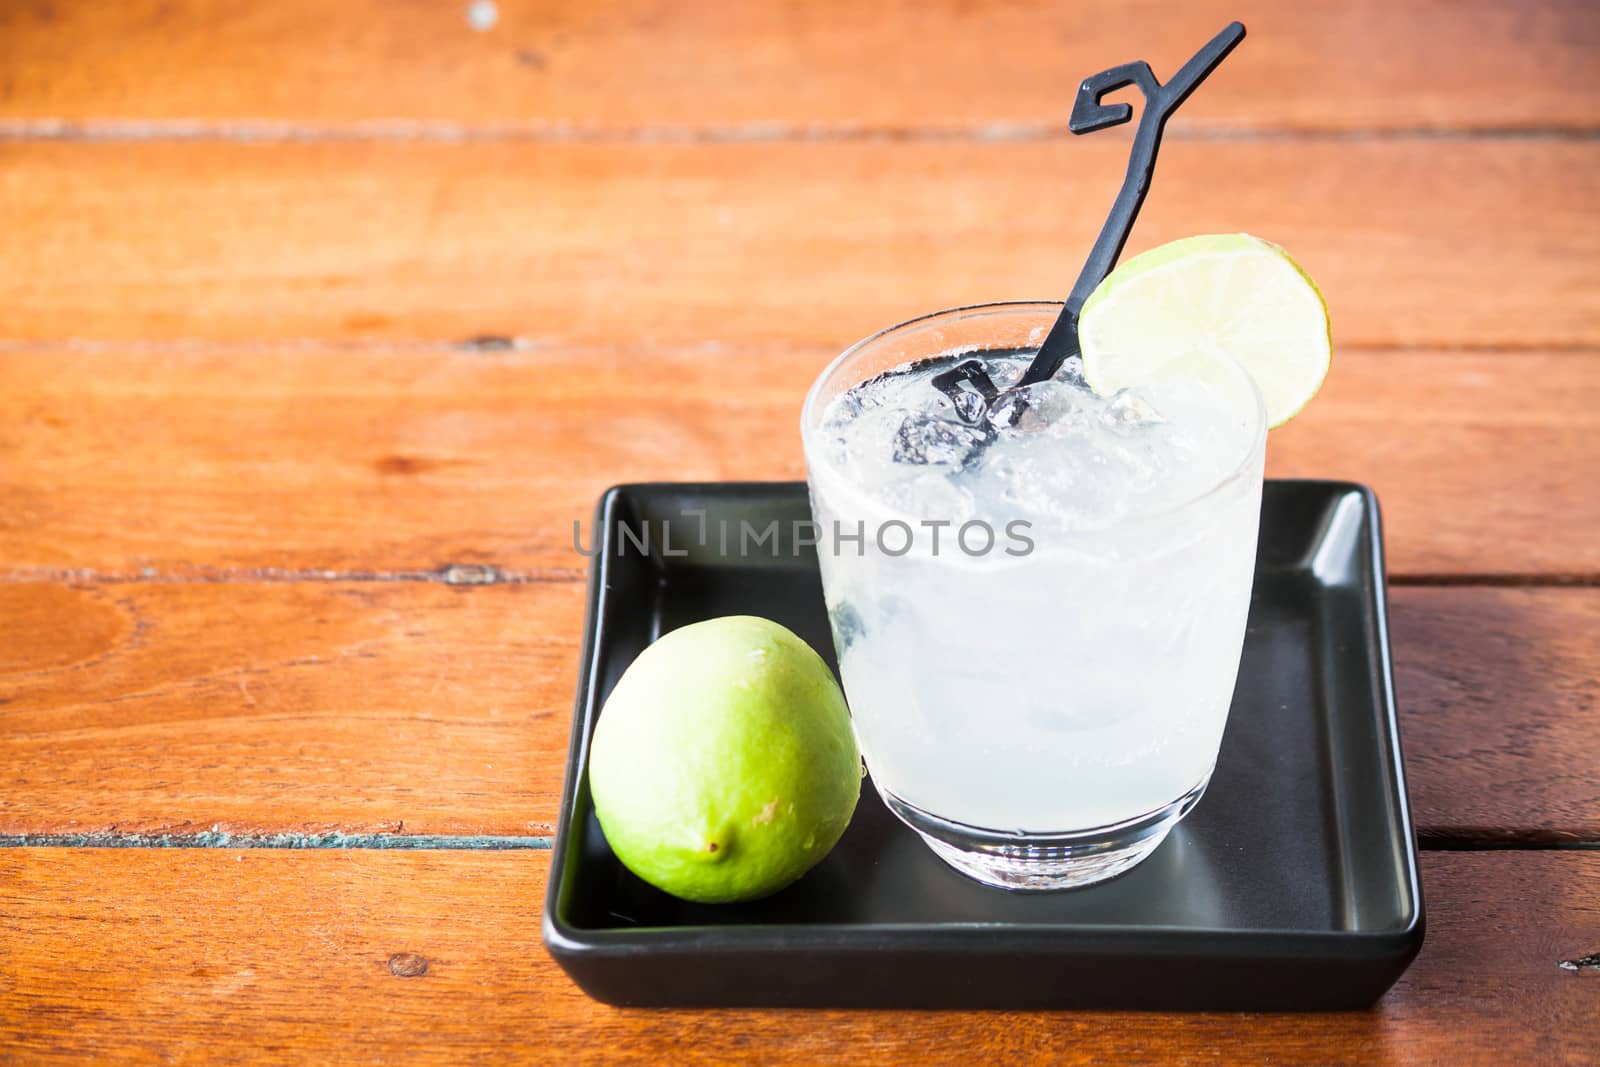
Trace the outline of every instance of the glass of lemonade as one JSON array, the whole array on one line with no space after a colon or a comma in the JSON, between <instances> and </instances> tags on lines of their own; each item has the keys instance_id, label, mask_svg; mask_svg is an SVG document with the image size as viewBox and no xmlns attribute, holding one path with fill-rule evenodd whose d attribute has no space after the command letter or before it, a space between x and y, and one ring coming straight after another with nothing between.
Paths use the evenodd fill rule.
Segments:
<instances>
[{"instance_id":1,"label":"glass of lemonade","mask_svg":"<svg viewBox=\"0 0 1600 1067\"><path fill-rule=\"evenodd\" d=\"M1135 388L1102 397L1086 386L1075 358L1050 380L1009 393L1062 308L1055 303L1007 303L943 311L883 331L843 352L819 377L805 401L802 428L824 589L848 703L872 780L888 806L954 868L985 883L1016 889L1052 889L1091 884L1127 870L1151 853L1200 798L1213 771L1236 680L1251 593L1263 476L1266 415L1251 375L1223 354L1178 352L1168 369ZM1002 396L986 406L975 394L952 401L930 382L939 371L979 358Z\"/></svg>"}]
</instances>

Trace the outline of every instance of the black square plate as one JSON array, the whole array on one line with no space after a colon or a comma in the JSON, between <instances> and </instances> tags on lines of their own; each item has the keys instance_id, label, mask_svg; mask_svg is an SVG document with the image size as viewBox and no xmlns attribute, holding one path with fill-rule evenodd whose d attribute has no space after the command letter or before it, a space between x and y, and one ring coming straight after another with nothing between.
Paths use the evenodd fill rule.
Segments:
<instances>
[{"instance_id":1,"label":"black square plate","mask_svg":"<svg viewBox=\"0 0 1600 1067\"><path fill-rule=\"evenodd\" d=\"M1143 865L1098 887L1025 895L982 886L948 868L865 787L852 824L835 850L799 882L768 899L744 905L696 906L657 891L619 865L593 816L585 773L590 736L605 698L625 667L658 635L693 621L736 612L767 616L793 629L835 664L815 554L796 545L795 524L811 517L803 483L629 485L609 490L599 506L584 656L544 920L547 948L585 991L600 1000L625 1005L1305 1010L1364 1008L1382 995L1415 956L1423 938L1423 908L1400 754L1388 646L1378 508L1370 490L1347 482L1271 481L1266 484L1253 600L1239 679L1215 775L1202 803ZM760 534L775 519L779 534L756 551L736 551L741 521Z\"/></svg>"}]
</instances>

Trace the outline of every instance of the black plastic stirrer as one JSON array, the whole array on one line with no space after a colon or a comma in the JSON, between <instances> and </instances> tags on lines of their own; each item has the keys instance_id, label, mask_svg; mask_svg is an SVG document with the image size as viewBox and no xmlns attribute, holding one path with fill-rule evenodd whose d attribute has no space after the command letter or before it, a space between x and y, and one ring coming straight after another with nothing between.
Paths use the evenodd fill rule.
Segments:
<instances>
[{"instance_id":1,"label":"black plastic stirrer","mask_svg":"<svg viewBox=\"0 0 1600 1067\"><path fill-rule=\"evenodd\" d=\"M1083 134L1126 123L1133 115L1128 103L1102 104L1103 96L1131 85L1138 86L1146 101L1138 124L1123 185L1059 317L1016 387L1021 388L1051 378L1068 358L1079 353L1078 318L1088 297L1114 267L1148 191L1165 122L1246 35L1244 24L1234 21L1212 39L1164 85L1158 82L1146 61L1118 65L1084 80L1079 89L1068 125L1073 134ZM972 402L961 400L961 393L975 390L989 410L1003 394L993 385L981 360L968 360L932 378L933 384L955 404L958 412L973 410ZM1012 402L1008 422L1020 415L1023 404Z\"/></svg>"}]
</instances>

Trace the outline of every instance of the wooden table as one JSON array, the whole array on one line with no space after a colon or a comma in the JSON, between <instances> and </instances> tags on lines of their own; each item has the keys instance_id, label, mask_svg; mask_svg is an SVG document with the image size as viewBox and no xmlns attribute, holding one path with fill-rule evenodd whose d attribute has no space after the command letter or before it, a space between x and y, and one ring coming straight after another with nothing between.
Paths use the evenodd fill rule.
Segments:
<instances>
[{"instance_id":1,"label":"wooden table","mask_svg":"<svg viewBox=\"0 0 1600 1067\"><path fill-rule=\"evenodd\" d=\"M18 0L0 7L0 841L0 1060L188 1061L901 1061L1591 1063L1600 1061L1600 970L1558 966L1600 950L1600 289L1600 5L1580 0L1281 3L849 2L536 4ZM1197 231L1250 230L1288 245L1322 284L1333 308L1338 356L1322 396L1270 443L1270 475L1344 477L1374 484L1387 511L1395 658L1430 920L1423 955L1374 1012L1317 1016L616 1010L587 1000L548 959L537 932L578 656L585 568L570 533L608 483L652 479L788 479L803 476L796 420L802 391L832 352L876 328L940 306L1064 293L1119 180L1126 139L1064 131L1078 78L1144 56L1163 77L1232 16L1252 35L1176 121L1133 249Z\"/></svg>"}]
</instances>

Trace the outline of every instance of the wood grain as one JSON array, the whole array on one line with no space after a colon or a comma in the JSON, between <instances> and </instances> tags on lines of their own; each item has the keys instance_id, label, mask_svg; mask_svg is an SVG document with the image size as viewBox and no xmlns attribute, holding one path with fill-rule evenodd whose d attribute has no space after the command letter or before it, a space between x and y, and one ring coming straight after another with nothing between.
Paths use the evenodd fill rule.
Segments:
<instances>
[{"instance_id":1,"label":"wood grain","mask_svg":"<svg viewBox=\"0 0 1600 1067\"><path fill-rule=\"evenodd\" d=\"M0 583L0 835L165 834L192 840L213 831L238 834L540 835L554 832L580 651L584 588L574 581L452 588L434 582ZM1426 589L1393 590L1393 642L1414 817L1424 837L1438 842L1600 840L1600 733L1593 729L1600 662L1600 589Z\"/></svg>"},{"instance_id":2,"label":"wood grain","mask_svg":"<svg viewBox=\"0 0 1600 1067\"><path fill-rule=\"evenodd\" d=\"M49 346L0 354L0 574L33 575L83 568L98 576L214 576L219 572L433 572L453 564L488 564L519 575L577 577L586 563L573 549L573 522L586 525L603 488L621 481L803 478L797 418L804 391L832 353L824 348L568 346L500 352L203 347L197 350L85 350ZM1561 353L1343 351L1317 401L1271 439L1269 474L1350 479L1374 484L1384 505L1389 566L1394 573L1600 575L1600 497L1591 490L1600 462L1600 359Z\"/></svg>"},{"instance_id":3,"label":"wood grain","mask_svg":"<svg viewBox=\"0 0 1600 1067\"><path fill-rule=\"evenodd\" d=\"M1122 172L1126 131L1074 140L1063 127L1079 77L1142 56L1164 77L1228 18L1243 18L1252 36L1178 119L1132 251L1196 231L1248 230L1287 244L1325 288L1342 352L1322 397L1272 442L1271 473L1367 480L1383 497L1392 570L1415 579L1490 584L1393 590L1393 637L1414 812L1424 843L1454 848L1600 841L1600 733L1593 730L1600 676L1600 415L1600 141L1600 7L1586 0L1353 0L1345 4L1130 0L1115 13L1047 0L699 5L647 0L572 5L499 0L495 26L475 32L457 3L22 0L0 6L0 580L0 834L16 841L89 834L121 844L340 841L537 845L556 820L584 598L570 527L615 480L799 477L798 400L832 351L892 321L956 303L1064 294ZM1590 850L1425 853L1430 937L1418 962L1376 1012L1331 1016L621 1011L592 1003L567 981L537 943L547 852L0 847L0 1060L28 1062L776 1062L1585 1063L1600 1062L1600 972L1556 965L1600 950L1600 853ZM1516 580L1581 583L1571 588L1494 588Z\"/></svg>"},{"instance_id":4,"label":"wood grain","mask_svg":"<svg viewBox=\"0 0 1600 1067\"><path fill-rule=\"evenodd\" d=\"M554 831L582 623L584 589L577 583L461 588L410 583L336 583L79 585L0 583L0 833L94 833L311 832L527 835Z\"/></svg>"},{"instance_id":5,"label":"wood grain","mask_svg":"<svg viewBox=\"0 0 1600 1067\"><path fill-rule=\"evenodd\" d=\"M1178 121L1179 129L1490 129L1521 125L1568 128L1600 124L1600 97L1589 87L1600 22L1584 0L1358 2L1290 5L1263 0L1209 0L1180 4L1143 0L1121 4L1112 18L1092 6L1035 0L1005 4L800 2L718 6L639 0L601 4L554 4L501 0L494 28L477 33L468 25L465 3L403 4L358 0L332 5L304 0L245 9L211 0L136 0L117 4L16 3L0 8L0 116L13 119L252 120L331 124L418 120L558 132L571 126L608 131L749 124L757 131L802 132L820 127L918 129L1013 123L1064 125L1079 79L1118 63L1145 57L1164 78L1231 18L1249 25L1250 38Z\"/></svg>"},{"instance_id":6,"label":"wood grain","mask_svg":"<svg viewBox=\"0 0 1600 1067\"><path fill-rule=\"evenodd\" d=\"M151 1062L392 1062L397 1059L460 1062L713 1063L757 1055L762 1062L1007 1063L1047 1058L1053 1062L1588 1064L1600 1051L1594 1006L1600 975L1562 971L1556 963L1594 950L1600 938L1600 855L1579 852L1428 854L1423 870L1430 922L1423 954L1373 1012L1298 1015L621 1010L590 1001L562 975L540 946L538 919L549 853L399 853L375 851L85 850L0 850L0 1041L30 1063L109 1058Z\"/></svg>"},{"instance_id":7,"label":"wood grain","mask_svg":"<svg viewBox=\"0 0 1600 1067\"><path fill-rule=\"evenodd\" d=\"M1391 628L1411 799L1425 841L1481 841L1503 838L1545 841L1572 839L1600 842L1600 732L1594 728L1600 709L1600 589L1411 589L1391 592Z\"/></svg>"},{"instance_id":8,"label":"wood grain","mask_svg":"<svg viewBox=\"0 0 1600 1067\"><path fill-rule=\"evenodd\" d=\"M1126 140L1117 132L1067 142L594 144L340 142L328 143L0 143L0 260L15 265L0 286L0 339L290 339L453 341L489 335L534 343L809 342L837 348L901 319L971 302L1065 296L1125 169ZM1600 345L1600 308L1591 285L1600 261L1600 142L1443 140L1194 142L1170 145L1130 252L1195 232L1251 231L1287 246L1324 288L1341 344L1561 347Z\"/></svg>"}]
</instances>

